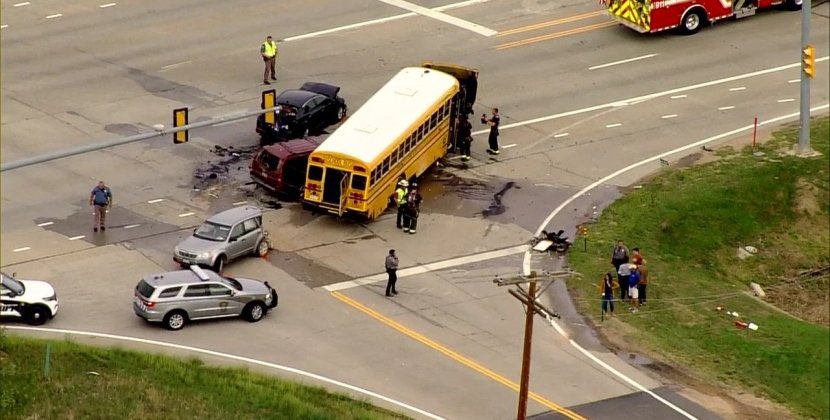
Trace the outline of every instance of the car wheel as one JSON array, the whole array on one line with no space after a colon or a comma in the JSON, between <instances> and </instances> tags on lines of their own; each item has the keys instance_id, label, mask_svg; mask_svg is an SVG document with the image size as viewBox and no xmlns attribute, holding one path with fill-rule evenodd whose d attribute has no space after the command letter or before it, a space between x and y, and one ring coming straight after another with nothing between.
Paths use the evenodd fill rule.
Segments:
<instances>
[{"instance_id":1,"label":"car wheel","mask_svg":"<svg viewBox=\"0 0 830 420\"><path fill-rule=\"evenodd\" d=\"M266 313L267 309L263 303L259 302L252 302L246 306L244 311L243 316L247 321L252 322L256 322L262 319Z\"/></svg>"},{"instance_id":2,"label":"car wheel","mask_svg":"<svg viewBox=\"0 0 830 420\"><path fill-rule=\"evenodd\" d=\"M269 245L267 241L268 240L262 239L258 244L255 250L255 255L259 257L265 257L267 254L269 250Z\"/></svg>"},{"instance_id":3,"label":"car wheel","mask_svg":"<svg viewBox=\"0 0 830 420\"><path fill-rule=\"evenodd\" d=\"M217 273L221 274L227 261L227 260L226 256L222 255L221 255L217 257L213 266L213 270Z\"/></svg>"},{"instance_id":4,"label":"car wheel","mask_svg":"<svg viewBox=\"0 0 830 420\"><path fill-rule=\"evenodd\" d=\"M183 328L187 322L187 318L186 314L182 311L172 311L165 315L163 321L164 327L170 330L179 330Z\"/></svg>"},{"instance_id":5,"label":"car wheel","mask_svg":"<svg viewBox=\"0 0 830 420\"><path fill-rule=\"evenodd\" d=\"M699 9L695 9L689 11L683 16L680 27L683 34L690 35L697 33L706 19L704 13Z\"/></svg>"},{"instance_id":6,"label":"car wheel","mask_svg":"<svg viewBox=\"0 0 830 420\"><path fill-rule=\"evenodd\" d=\"M27 323L31 325L41 325L46 322L49 317L49 311L46 307L39 305L28 308L26 309L24 320Z\"/></svg>"},{"instance_id":7,"label":"car wheel","mask_svg":"<svg viewBox=\"0 0 830 420\"><path fill-rule=\"evenodd\" d=\"M346 106L344 105L340 107L339 106L336 116L337 120L335 121L339 122L341 121L345 118L347 111Z\"/></svg>"}]
</instances>

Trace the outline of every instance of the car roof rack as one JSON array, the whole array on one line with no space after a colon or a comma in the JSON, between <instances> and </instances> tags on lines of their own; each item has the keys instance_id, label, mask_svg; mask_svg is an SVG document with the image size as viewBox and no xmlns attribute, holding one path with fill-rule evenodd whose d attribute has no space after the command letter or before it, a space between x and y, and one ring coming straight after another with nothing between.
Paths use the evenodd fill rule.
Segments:
<instances>
[{"instance_id":1,"label":"car roof rack","mask_svg":"<svg viewBox=\"0 0 830 420\"><path fill-rule=\"evenodd\" d=\"M197 265L191 265L190 268L191 271L196 274L199 279L203 281L207 281L211 279L210 278L206 272L200 267Z\"/></svg>"}]
</instances>

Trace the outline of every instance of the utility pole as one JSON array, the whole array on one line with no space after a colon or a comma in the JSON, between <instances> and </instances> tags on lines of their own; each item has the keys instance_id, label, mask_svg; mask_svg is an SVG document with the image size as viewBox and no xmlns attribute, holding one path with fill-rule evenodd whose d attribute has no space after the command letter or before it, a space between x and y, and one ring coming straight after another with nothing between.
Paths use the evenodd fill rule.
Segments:
<instances>
[{"instance_id":1,"label":"utility pole","mask_svg":"<svg viewBox=\"0 0 830 420\"><path fill-rule=\"evenodd\" d=\"M523 303L526 307L526 312L521 377L519 396L517 419L522 420L526 419L527 411L527 402L529 391L529 381L531 354L531 350L534 314L538 314L548 319L559 317L558 313L547 308L537 301L537 280L550 281L539 293L543 292L556 278L569 277L578 274L569 270L564 271L548 272L543 274L544 278L539 278L534 270L527 276L519 276L506 279L495 278L494 283L500 286L518 285L529 282L529 288L526 293L519 285L516 289L510 289L509 293Z\"/></svg>"},{"instance_id":2,"label":"utility pole","mask_svg":"<svg viewBox=\"0 0 830 420\"><path fill-rule=\"evenodd\" d=\"M813 76L815 69L815 50L813 46L809 44L811 8L811 0L803 0L801 11L801 40L802 56L800 92L800 129L797 153L803 156L811 154L810 135L810 80Z\"/></svg>"}]
</instances>

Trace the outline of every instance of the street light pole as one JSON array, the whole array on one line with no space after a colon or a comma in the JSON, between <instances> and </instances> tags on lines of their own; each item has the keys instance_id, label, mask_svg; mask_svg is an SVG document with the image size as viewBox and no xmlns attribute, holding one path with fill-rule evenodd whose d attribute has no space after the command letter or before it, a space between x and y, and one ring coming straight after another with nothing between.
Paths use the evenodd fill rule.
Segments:
<instances>
[{"instance_id":1,"label":"street light pole","mask_svg":"<svg viewBox=\"0 0 830 420\"><path fill-rule=\"evenodd\" d=\"M805 70L804 58L802 57L800 92L800 128L797 152L802 155L807 155L811 153L810 136L810 77ZM802 17L801 22L801 50L803 51L808 48L810 31L811 0L803 0L801 12Z\"/></svg>"}]
</instances>

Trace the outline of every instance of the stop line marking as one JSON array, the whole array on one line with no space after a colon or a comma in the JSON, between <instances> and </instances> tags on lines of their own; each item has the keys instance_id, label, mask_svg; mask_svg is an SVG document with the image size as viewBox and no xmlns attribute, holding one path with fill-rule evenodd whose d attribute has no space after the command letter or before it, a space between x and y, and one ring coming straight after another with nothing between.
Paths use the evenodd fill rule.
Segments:
<instances>
[{"instance_id":1,"label":"stop line marking","mask_svg":"<svg viewBox=\"0 0 830 420\"><path fill-rule=\"evenodd\" d=\"M194 212L186 212L188 213L183 213L178 215L178 217L186 217L191 216L195 214Z\"/></svg>"},{"instance_id":2,"label":"stop line marking","mask_svg":"<svg viewBox=\"0 0 830 420\"><path fill-rule=\"evenodd\" d=\"M85 235L78 235L80 236L76 236L68 238L68 240L73 241L85 238Z\"/></svg>"},{"instance_id":3,"label":"stop line marking","mask_svg":"<svg viewBox=\"0 0 830 420\"><path fill-rule=\"evenodd\" d=\"M29 2L20 2L22 3L17 3L12 6L16 8L19 7L26 6L32 4Z\"/></svg>"},{"instance_id":4,"label":"stop line marking","mask_svg":"<svg viewBox=\"0 0 830 420\"><path fill-rule=\"evenodd\" d=\"M63 16L62 14L58 13L59 14L55 14L46 16L46 19L51 19L58 18Z\"/></svg>"},{"instance_id":5,"label":"stop line marking","mask_svg":"<svg viewBox=\"0 0 830 420\"><path fill-rule=\"evenodd\" d=\"M163 197L158 199L155 199L147 201L147 203L152 204L164 201Z\"/></svg>"},{"instance_id":6,"label":"stop line marking","mask_svg":"<svg viewBox=\"0 0 830 420\"><path fill-rule=\"evenodd\" d=\"M23 247L15 249L12 252L16 253L19 252L27 251L31 249L31 247L30 247L26 246L28 247Z\"/></svg>"},{"instance_id":7,"label":"stop line marking","mask_svg":"<svg viewBox=\"0 0 830 420\"><path fill-rule=\"evenodd\" d=\"M99 8L105 8L112 7L116 5L116 3L106 3L108 4L103 4L99 5Z\"/></svg>"},{"instance_id":8,"label":"stop line marking","mask_svg":"<svg viewBox=\"0 0 830 420\"><path fill-rule=\"evenodd\" d=\"M38 227L43 227L52 225L55 223L52 221L48 221L50 222L45 222L37 224Z\"/></svg>"}]
</instances>

